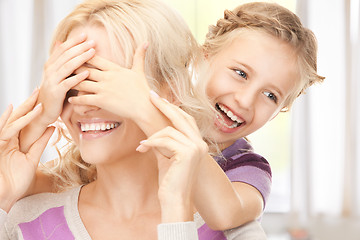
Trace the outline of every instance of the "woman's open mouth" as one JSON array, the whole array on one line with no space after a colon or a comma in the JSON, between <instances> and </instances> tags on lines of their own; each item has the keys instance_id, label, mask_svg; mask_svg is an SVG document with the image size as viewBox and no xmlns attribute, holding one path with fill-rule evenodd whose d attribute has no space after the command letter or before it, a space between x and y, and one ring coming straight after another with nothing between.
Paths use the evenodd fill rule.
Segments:
<instances>
[{"instance_id":1,"label":"woman's open mouth","mask_svg":"<svg viewBox=\"0 0 360 240\"><path fill-rule=\"evenodd\" d=\"M80 128L82 133L82 137L86 139L92 139L101 137L111 133L113 131L122 124L119 122L113 122L107 121L101 122L97 121L95 122L80 122L78 123L79 127Z\"/></svg>"}]
</instances>

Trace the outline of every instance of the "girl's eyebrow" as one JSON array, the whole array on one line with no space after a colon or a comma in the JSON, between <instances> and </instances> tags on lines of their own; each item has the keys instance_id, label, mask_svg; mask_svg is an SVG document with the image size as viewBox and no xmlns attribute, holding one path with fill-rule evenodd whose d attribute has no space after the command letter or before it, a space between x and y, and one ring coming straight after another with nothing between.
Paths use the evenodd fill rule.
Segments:
<instances>
[{"instance_id":1,"label":"girl's eyebrow","mask_svg":"<svg viewBox=\"0 0 360 240\"><path fill-rule=\"evenodd\" d=\"M238 65L240 65L246 68L247 72L248 72L252 74L255 72L254 69L250 66L244 63L239 62L239 61L234 59L233 61Z\"/></svg>"},{"instance_id":2,"label":"girl's eyebrow","mask_svg":"<svg viewBox=\"0 0 360 240\"><path fill-rule=\"evenodd\" d=\"M282 99L284 96L284 95L280 88L276 87L276 86L271 84L270 87L274 89L279 95Z\"/></svg>"}]
</instances>

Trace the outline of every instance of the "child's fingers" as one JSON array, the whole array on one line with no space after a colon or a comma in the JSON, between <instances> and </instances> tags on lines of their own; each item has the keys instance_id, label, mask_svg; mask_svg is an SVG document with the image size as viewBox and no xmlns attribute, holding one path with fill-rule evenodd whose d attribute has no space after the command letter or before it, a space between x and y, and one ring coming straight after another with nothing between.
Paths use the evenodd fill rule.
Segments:
<instances>
[{"instance_id":1,"label":"child's fingers","mask_svg":"<svg viewBox=\"0 0 360 240\"><path fill-rule=\"evenodd\" d=\"M149 150L150 148L154 148L164 156L168 158L172 158L176 153L180 153L183 146L178 142L170 137L162 137L160 138L155 138L150 140L150 139L141 142L139 146L137 147L136 151L141 152L145 152Z\"/></svg>"},{"instance_id":2,"label":"child's fingers","mask_svg":"<svg viewBox=\"0 0 360 240\"><path fill-rule=\"evenodd\" d=\"M111 70L111 69L119 67L119 65L108 60L97 55L95 55L92 59L88 60L87 63L95 67L100 70L105 71Z\"/></svg>"},{"instance_id":3,"label":"child's fingers","mask_svg":"<svg viewBox=\"0 0 360 240\"><path fill-rule=\"evenodd\" d=\"M174 128L170 126L168 126L158 131L150 136L147 140L151 140L153 139L160 138L169 137L185 145L189 143L190 141L190 139L181 132Z\"/></svg>"},{"instance_id":4,"label":"child's fingers","mask_svg":"<svg viewBox=\"0 0 360 240\"><path fill-rule=\"evenodd\" d=\"M108 72L97 69L89 67L81 66L81 67L76 70L75 69L75 74L77 74L84 71L88 71L89 72L89 76L88 74L87 79L98 82L105 79L106 77L106 73Z\"/></svg>"},{"instance_id":5,"label":"child's fingers","mask_svg":"<svg viewBox=\"0 0 360 240\"><path fill-rule=\"evenodd\" d=\"M86 79L89 75L89 71L85 70L86 71L81 72L70 77L61 82L60 85L62 89L63 92L67 92L68 91L72 88L77 85L82 81Z\"/></svg>"},{"instance_id":6,"label":"child's fingers","mask_svg":"<svg viewBox=\"0 0 360 240\"><path fill-rule=\"evenodd\" d=\"M34 109L18 119L17 119L7 126L9 127L4 128L1 134L1 139L3 140L7 140L16 135L20 132L21 128L22 129L32 121L38 116L39 116L42 110L42 104L38 104Z\"/></svg>"},{"instance_id":7,"label":"child's fingers","mask_svg":"<svg viewBox=\"0 0 360 240\"><path fill-rule=\"evenodd\" d=\"M34 143L33 144L26 155L33 161L35 167L36 166L37 166L39 162L41 156L45 148L53 133L55 129L55 127L50 127L46 129L46 130L40 138Z\"/></svg>"},{"instance_id":8,"label":"child's fingers","mask_svg":"<svg viewBox=\"0 0 360 240\"><path fill-rule=\"evenodd\" d=\"M148 42L146 42L139 46L138 46L135 52L133 60L133 64L132 69L138 72L144 73L145 63L146 49L147 51L148 46Z\"/></svg>"},{"instance_id":9,"label":"child's fingers","mask_svg":"<svg viewBox=\"0 0 360 240\"><path fill-rule=\"evenodd\" d=\"M64 42L55 47L51 55L50 56L48 61L51 62L55 62L64 52L77 45L83 42L87 39L87 37L85 33L82 33L78 35L71 38L69 38Z\"/></svg>"},{"instance_id":10,"label":"child's fingers","mask_svg":"<svg viewBox=\"0 0 360 240\"><path fill-rule=\"evenodd\" d=\"M74 96L69 98L68 100L71 104L80 105L84 105L100 107L100 108L102 107L98 105L101 103L98 98L96 94L84 94L86 95Z\"/></svg>"},{"instance_id":11,"label":"child's fingers","mask_svg":"<svg viewBox=\"0 0 360 240\"><path fill-rule=\"evenodd\" d=\"M15 109L9 118L9 120L8 122L10 123L18 119L26 114L31 111L34 107L38 99L39 91L39 90L40 89L36 88L30 97L29 97L19 106Z\"/></svg>"},{"instance_id":12,"label":"child's fingers","mask_svg":"<svg viewBox=\"0 0 360 240\"><path fill-rule=\"evenodd\" d=\"M12 112L13 108L14 107L10 104L1 116L0 119L0 134L1 132L9 118Z\"/></svg>"},{"instance_id":13,"label":"child's fingers","mask_svg":"<svg viewBox=\"0 0 360 240\"><path fill-rule=\"evenodd\" d=\"M151 92L150 97L150 98L152 102L172 123L177 129L184 133L188 136L194 136L194 132L199 132L197 125L194 119L193 118L178 107L162 99L156 94L153 93L155 92Z\"/></svg>"},{"instance_id":14,"label":"child's fingers","mask_svg":"<svg viewBox=\"0 0 360 240\"><path fill-rule=\"evenodd\" d=\"M95 50L92 48L70 59L66 62L62 64L57 65L60 66L58 72L59 77L57 78L61 80L65 78L71 74L77 69L90 59L95 55Z\"/></svg>"},{"instance_id":15,"label":"child's fingers","mask_svg":"<svg viewBox=\"0 0 360 240\"><path fill-rule=\"evenodd\" d=\"M71 89L73 89L84 92L91 93L95 94L99 92L99 84L97 82L86 80L83 81L79 83L75 86Z\"/></svg>"},{"instance_id":16,"label":"child's fingers","mask_svg":"<svg viewBox=\"0 0 360 240\"><path fill-rule=\"evenodd\" d=\"M180 132L172 127L167 127L150 136L147 140L141 141L137 151L141 152L145 152L146 151L150 148L152 147L156 147L163 148L162 150L158 150L168 157L170 157L169 151L173 153L172 154L183 151L188 152L185 150L185 146L189 146L190 140ZM165 148L168 150L166 150L167 154L163 153Z\"/></svg>"}]
</instances>

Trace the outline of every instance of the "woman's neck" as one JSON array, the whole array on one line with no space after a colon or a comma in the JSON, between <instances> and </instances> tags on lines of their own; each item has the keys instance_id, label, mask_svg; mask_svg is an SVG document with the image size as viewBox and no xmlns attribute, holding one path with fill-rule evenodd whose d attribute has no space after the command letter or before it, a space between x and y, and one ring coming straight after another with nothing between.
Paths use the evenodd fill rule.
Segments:
<instances>
[{"instance_id":1,"label":"woman's neck","mask_svg":"<svg viewBox=\"0 0 360 240\"><path fill-rule=\"evenodd\" d=\"M79 204L83 203L102 208L119 216L130 219L143 214L154 212L158 212L160 207L157 194L158 190L158 175L157 162L153 153L151 151L148 153L138 153L128 158L117 161L110 164L102 164L97 167L97 180L83 187L80 194Z\"/></svg>"}]
</instances>

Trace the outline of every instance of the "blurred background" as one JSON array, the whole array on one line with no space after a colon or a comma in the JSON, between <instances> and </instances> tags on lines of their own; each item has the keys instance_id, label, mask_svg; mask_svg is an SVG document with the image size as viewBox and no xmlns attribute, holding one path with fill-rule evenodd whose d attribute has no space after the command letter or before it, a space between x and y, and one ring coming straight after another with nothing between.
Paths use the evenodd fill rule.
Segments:
<instances>
[{"instance_id":1,"label":"blurred background","mask_svg":"<svg viewBox=\"0 0 360 240\"><path fill-rule=\"evenodd\" d=\"M290 112L281 114L264 128L249 137L257 153L266 157L272 166L273 174L273 189L262 220L262 224L270 240L340 240L360 240L360 129L357 123L360 121L360 39L360 0L279 0L274 1L297 13L307 27L314 31L319 43L318 73L326 78L323 84L311 87L305 95L300 97ZM1 113L11 103L17 106L41 83L42 67L48 56L49 43L56 25L80 0L0 0L0 109ZM223 11L249 1L237 0L163 0L178 10L185 19L200 43L204 40L209 24L215 24L217 19L223 16ZM42 159L50 159L55 155L49 147Z\"/></svg>"}]
</instances>

